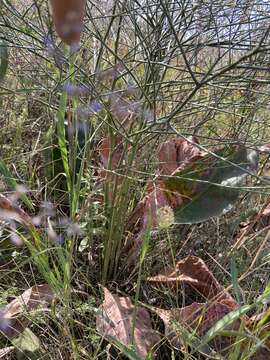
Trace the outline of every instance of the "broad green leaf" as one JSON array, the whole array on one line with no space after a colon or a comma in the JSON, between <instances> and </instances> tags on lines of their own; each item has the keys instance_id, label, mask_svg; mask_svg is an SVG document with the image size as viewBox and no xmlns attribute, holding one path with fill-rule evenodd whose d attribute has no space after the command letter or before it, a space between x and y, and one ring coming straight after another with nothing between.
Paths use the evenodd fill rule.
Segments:
<instances>
[{"instance_id":1,"label":"broad green leaf","mask_svg":"<svg viewBox=\"0 0 270 360\"><path fill-rule=\"evenodd\" d=\"M0 82L3 80L6 74L8 66L8 49L6 43L2 42L0 42Z\"/></svg>"},{"instance_id":2,"label":"broad green leaf","mask_svg":"<svg viewBox=\"0 0 270 360\"><path fill-rule=\"evenodd\" d=\"M180 224L197 223L205 221L212 217L223 215L230 210L237 199L239 194L241 185L249 174L253 174L257 167L257 152L242 147L237 149L231 150L224 149L217 153L216 157L209 155L188 165L184 170L177 172L174 176L167 179L164 182L167 188L172 191L177 192L183 196L185 204L174 209L175 222Z\"/></svg>"}]
</instances>

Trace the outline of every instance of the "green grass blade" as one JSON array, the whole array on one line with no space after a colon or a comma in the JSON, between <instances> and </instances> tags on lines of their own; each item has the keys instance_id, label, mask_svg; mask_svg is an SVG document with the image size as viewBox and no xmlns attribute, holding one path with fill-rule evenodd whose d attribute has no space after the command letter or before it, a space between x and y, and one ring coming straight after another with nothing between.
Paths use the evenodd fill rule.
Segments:
<instances>
[{"instance_id":1,"label":"green grass blade","mask_svg":"<svg viewBox=\"0 0 270 360\"><path fill-rule=\"evenodd\" d=\"M8 48L6 43L2 41L0 44L0 82L3 80L6 74L8 66Z\"/></svg>"},{"instance_id":2,"label":"green grass blade","mask_svg":"<svg viewBox=\"0 0 270 360\"><path fill-rule=\"evenodd\" d=\"M144 359L139 356L138 356L136 352L130 348L123 344L115 338L110 336L110 337L107 338L111 341L110 342L114 345L130 360L142 360Z\"/></svg>"},{"instance_id":3,"label":"green grass blade","mask_svg":"<svg viewBox=\"0 0 270 360\"><path fill-rule=\"evenodd\" d=\"M62 160L65 173L67 181L67 185L69 193L70 193L71 189L71 180L69 163L68 156L68 152L66 139L65 132L65 123L64 125L67 99L67 95L64 91L61 96L60 101L57 117L58 119L57 124L57 128L58 142Z\"/></svg>"},{"instance_id":4,"label":"green grass blade","mask_svg":"<svg viewBox=\"0 0 270 360\"><path fill-rule=\"evenodd\" d=\"M16 190L16 188L18 184L14 177L7 167L5 163L1 160L0 161L0 175L2 175L7 186L12 190ZM29 210L34 211L34 206L31 200L25 194L21 194L21 199L24 204Z\"/></svg>"}]
</instances>

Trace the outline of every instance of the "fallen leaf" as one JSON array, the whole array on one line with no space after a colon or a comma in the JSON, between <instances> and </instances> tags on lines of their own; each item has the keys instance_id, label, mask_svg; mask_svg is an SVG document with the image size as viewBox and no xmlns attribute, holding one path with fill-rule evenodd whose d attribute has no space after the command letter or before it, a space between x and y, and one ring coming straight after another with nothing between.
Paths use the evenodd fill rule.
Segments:
<instances>
[{"instance_id":1,"label":"fallen leaf","mask_svg":"<svg viewBox=\"0 0 270 360\"><path fill-rule=\"evenodd\" d=\"M155 309L156 313L161 317L165 325L165 334L173 347L180 349L183 345L184 336L182 328L184 327L189 333L194 332L199 338L203 337L212 326L230 312L231 310L228 306L222 303L213 303L208 305L203 303L196 303L196 302L188 306L181 308L177 308L169 310L159 309ZM231 344L233 339L230 337L218 336L208 345L219 352L226 348ZM237 331L240 327L241 321L237 320L226 329L229 330L233 330Z\"/></svg>"},{"instance_id":2,"label":"fallen leaf","mask_svg":"<svg viewBox=\"0 0 270 360\"><path fill-rule=\"evenodd\" d=\"M211 218L223 215L231 209L238 198L240 192L239 188L243 185L246 180L247 176L256 172L258 161L258 153L252 150L248 150L243 147L235 147L233 148L225 148L217 151L216 155L209 154L197 160L187 164L184 168L178 169L168 179L164 180L165 187L169 190L177 192L184 197L184 200L190 198L182 205L174 208L175 219L175 223L180 224L191 224L203 222Z\"/></svg>"},{"instance_id":3,"label":"fallen leaf","mask_svg":"<svg viewBox=\"0 0 270 360\"><path fill-rule=\"evenodd\" d=\"M18 206L13 204L8 198L1 194L0 195L0 218L2 218L8 220L15 220L19 222L23 223L26 225L33 225L31 217L23 210Z\"/></svg>"},{"instance_id":4,"label":"fallen leaf","mask_svg":"<svg viewBox=\"0 0 270 360\"><path fill-rule=\"evenodd\" d=\"M159 165L160 173L155 182L150 182L145 196L130 215L133 220L128 220L128 224L134 223L138 224L137 231L133 232L134 236L130 236L126 247L129 259L134 259L140 247L145 230L151 224L152 228L165 227L174 224L190 224L205 221L215 216L219 216L230 210L239 195L239 187L250 173L254 173L257 167L258 155L256 151L250 151L243 147L227 148L217 151L215 156L199 150L195 138L190 141L177 138L161 144L159 151ZM127 232L131 233L132 229L126 227Z\"/></svg>"},{"instance_id":5,"label":"fallen leaf","mask_svg":"<svg viewBox=\"0 0 270 360\"><path fill-rule=\"evenodd\" d=\"M201 258L194 256L188 256L182 260L178 261L175 268L171 267L167 268L160 272L160 274L156 276L147 278L148 282L162 283L169 284L183 283L187 284L191 286L209 301L213 301L213 300L224 303L232 310L237 307L237 303L233 298L216 279L212 273L208 268L205 263Z\"/></svg>"},{"instance_id":6,"label":"fallen leaf","mask_svg":"<svg viewBox=\"0 0 270 360\"><path fill-rule=\"evenodd\" d=\"M113 294L106 288L104 288L104 301L100 308L102 315L98 315L96 319L96 327L98 332L103 336L109 340L110 335L125 345L128 346L132 345L132 330L134 325L134 338L133 344L138 355L144 357L145 357L160 340L160 338L156 331L153 330L150 317L148 311L141 307L137 307L136 312L136 321L135 325L133 324L135 308L129 297L119 297Z\"/></svg>"},{"instance_id":7,"label":"fallen leaf","mask_svg":"<svg viewBox=\"0 0 270 360\"><path fill-rule=\"evenodd\" d=\"M43 284L41 285L36 285L32 287L27 290L20 296L15 299L7 305L0 310L0 330L5 336L9 338L13 338L20 335L23 331L31 322L30 318L26 315L32 311L36 309L40 306L49 304L55 297L47 284Z\"/></svg>"},{"instance_id":8,"label":"fallen leaf","mask_svg":"<svg viewBox=\"0 0 270 360\"><path fill-rule=\"evenodd\" d=\"M178 169L183 168L189 163L197 160L205 156L207 153L201 151L195 144L197 143L197 139L193 137L189 141L182 138L177 138L171 139L165 142L160 145L158 154L159 160L159 168L162 175L171 175L174 171Z\"/></svg>"}]
</instances>

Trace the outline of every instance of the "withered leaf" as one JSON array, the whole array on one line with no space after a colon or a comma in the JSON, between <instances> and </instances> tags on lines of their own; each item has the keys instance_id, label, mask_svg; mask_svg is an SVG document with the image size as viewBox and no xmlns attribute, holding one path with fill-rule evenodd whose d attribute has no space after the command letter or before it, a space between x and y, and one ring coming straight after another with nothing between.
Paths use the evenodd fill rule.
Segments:
<instances>
[{"instance_id":1,"label":"withered leaf","mask_svg":"<svg viewBox=\"0 0 270 360\"><path fill-rule=\"evenodd\" d=\"M1 331L5 336L9 338L13 338L19 335L31 322L29 317L29 313L37 308L42 305L47 305L54 299L54 295L47 284L43 284L41 285L36 285L32 287L27 290L20 296L15 299L7 305L0 310L0 327Z\"/></svg>"},{"instance_id":2,"label":"withered leaf","mask_svg":"<svg viewBox=\"0 0 270 360\"><path fill-rule=\"evenodd\" d=\"M0 194L0 218L3 218L9 220L15 220L19 222L23 223L26 225L33 225L31 218L25 211L18 206L16 206L6 197L2 194Z\"/></svg>"},{"instance_id":3,"label":"withered leaf","mask_svg":"<svg viewBox=\"0 0 270 360\"><path fill-rule=\"evenodd\" d=\"M102 139L99 145L99 151L101 159L101 162L104 168L108 168L109 166L110 155L111 153L111 168L112 170L117 169L120 165L122 157L123 157L124 147L122 138L119 136L117 136L113 138L106 137Z\"/></svg>"},{"instance_id":4,"label":"withered leaf","mask_svg":"<svg viewBox=\"0 0 270 360\"><path fill-rule=\"evenodd\" d=\"M182 260L178 261L175 268L167 268L162 271L159 275L152 277L148 277L146 281L150 282L170 284L181 283L185 283L191 286L203 296L208 300L215 300L221 302L225 304L232 310L237 307L237 303L217 280L201 258L194 256L188 256Z\"/></svg>"},{"instance_id":5,"label":"withered leaf","mask_svg":"<svg viewBox=\"0 0 270 360\"><path fill-rule=\"evenodd\" d=\"M175 170L179 169L184 168L187 164L199 159L206 155L206 153L201 151L195 144L198 142L195 138L191 138L190 141L184 139L179 137L177 138L171 139L165 142L160 145L158 154L159 160L159 167L161 174L166 175L171 175Z\"/></svg>"},{"instance_id":6,"label":"withered leaf","mask_svg":"<svg viewBox=\"0 0 270 360\"><path fill-rule=\"evenodd\" d=\"M104 288L104 301L100 308L102 315L98 315L96 319L96 327L98 332L107 339L111 336L115 338L125 345L128 346L132 345L132 337L133 321L135 308L129 297L119 297L113 294L106 288ZM141 307L136 308L136 322L134 326L134 335L133 344L138 355L144 357L148 354L151 350L160 340L160 338L156 331L153 330L150 317L148 311Z\"/></svg>"},{"instance_id":7,"label":"withered leaf","mask_svg":"<svg viewBox=\"0 0 270 360\"><path fill-rule=\"evenodd\" d=\"M170 310L158 309L154 309L161 318L165 325L165 334L172 346L179 349L183 344L183 340L181 336L184 332L180 330L183 327L190 332L194 332L199 338L203 337L212 326L231 311L228 306L222 303L214 303L210 304L196 303L196 302L188 306L181 308L175 308ZM221 351L229 346L232 342L232 338L223 336L219 336L215 339L209 345L217 351ZM240 326L240 320L236 320L233 324L231 324L228 330L238 330Z\"/></svg>"}]
</instances>

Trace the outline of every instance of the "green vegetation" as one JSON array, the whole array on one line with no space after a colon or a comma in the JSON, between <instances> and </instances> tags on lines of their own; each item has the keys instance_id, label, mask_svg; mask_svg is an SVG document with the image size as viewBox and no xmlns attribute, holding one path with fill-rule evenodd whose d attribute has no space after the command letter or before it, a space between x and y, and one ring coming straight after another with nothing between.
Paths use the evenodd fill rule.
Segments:
<instances>
[{"instance_id":1,"label":"green vegetation","mask_svg":"<svg viewBox=\"0 0 270 360\"><path fill-rule=\"evenodd\" d=\"M270 360L269 321L269 238L270 234L269 173L269 118L270 5L263 1L202 1L132 0L128 1L52 0L2 0L0 9L0 168L0 359L193 359Z\"/></svg>"}]
</instances>

